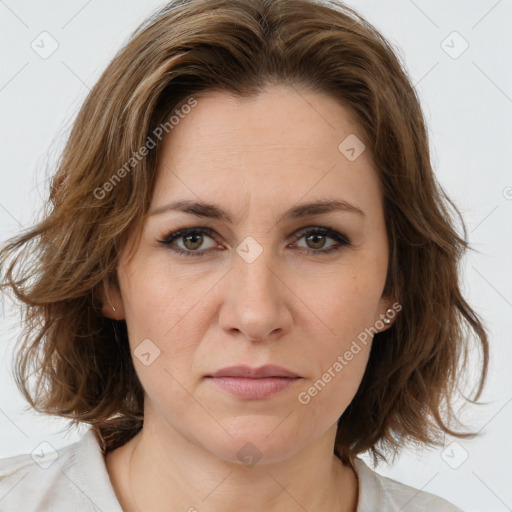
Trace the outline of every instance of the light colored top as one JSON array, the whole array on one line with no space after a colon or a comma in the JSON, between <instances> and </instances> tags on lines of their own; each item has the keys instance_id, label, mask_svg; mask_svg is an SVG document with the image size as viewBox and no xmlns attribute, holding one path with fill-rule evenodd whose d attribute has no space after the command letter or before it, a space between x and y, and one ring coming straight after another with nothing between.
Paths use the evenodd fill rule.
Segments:
<instances>
[{"instance_id":1,"label":"light colored top","mask_svg":"<svg viewBox=\"0 0 512 512\"><path fill-rule=\"evenodd\" d=\"M0 459L0 512L68 512L72 511L85 512L123 512L114 492L100 447L93 432L89 430L80 440L56 451L52 450L46 454L46 448L51 448L48 443L43 443L33 454L21 455ZM355 458L355 467L359 482L359 498L357 512L464 512L446 500L382 476L369 468L363 460Z\"/></svg>"}]
</instances>

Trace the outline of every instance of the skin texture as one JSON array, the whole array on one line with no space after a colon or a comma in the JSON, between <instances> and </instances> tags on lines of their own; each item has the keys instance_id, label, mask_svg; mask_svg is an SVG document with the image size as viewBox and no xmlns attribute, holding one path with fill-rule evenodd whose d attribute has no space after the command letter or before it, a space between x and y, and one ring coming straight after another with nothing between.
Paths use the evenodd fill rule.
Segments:
<instances>
[{"instance_id":1,"label":"skin texture","mask_svg":"<svg viewBox=\"0 0 512 512\"><path fill-rule=\"evenodd\" d=\"M150 211L177 199L215 202L232 215L234 224L173 211L148 216L140 243L135 249L129 239L120 256L118 275L120 290L110 289L105 299L104 315L126 320L132 353L144 339L149 339L161 352L147 367L134 355L135 368L146 394L144 428L135 438L106 456L107 470L124 511L146 510L251 511L356 511L358 486L354 471L333 455L337 421L357 392L368 360L371 339L335 377L305 406L296 397L309 388L348 350L358 335L381 319L394 300L382 296L388 263L388 242L377 175L367 150L352 162L337 148L347 135L360 133L351 113L332 97L285 86L269 86L260 96L244 101L225 93L207 92L164 140ZM255 367L271 363L286 367L301 377L292 387L263 400L243 400L210 383L204 376L229 365L244 364ZM365 211L365 216L339 211L299 219L276 222L286 210L298 204L323 199L345 200ZM204 252L203 256L183 256L158 243L174 230L203 226L213 228L213 237L174 240L173 247ZM338 243L335 239L292 235L315 227L329 227L347 237L352 243L326 255L317 252ZM250 264L235 251L249 235L263 250ZM258 458L256 465L245 464L236 453L245 446ZM133 259L126 256L134 248Z\"/></svg>"}]
</instances>

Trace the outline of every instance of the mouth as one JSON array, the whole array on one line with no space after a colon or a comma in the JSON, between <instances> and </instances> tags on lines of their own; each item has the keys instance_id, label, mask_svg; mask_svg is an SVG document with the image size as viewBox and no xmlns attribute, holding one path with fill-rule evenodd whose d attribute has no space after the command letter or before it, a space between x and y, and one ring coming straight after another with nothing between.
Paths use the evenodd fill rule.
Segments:
<instances>
[{"instance_id":1,"label":"mouth","mask_svg":"<svg viewBox=\"0 0 512 512\"><path fill-rule=\"evenodd\" d=\"M222 369L206 377L211 383L229 393L243 399L258 400L264 399L290 388L300 381L301 377L292 371L285 368L273 365L266 365L258 368L252 368L248 366L233 366Z\"/></svg>"},{"instance_id":2,"label":"mouth","mask_svg":"<svg viewBox=\"0 0 512 512\"><path fill-rule=\"evenodd\" d=\"M238 365L236 366L232 366L221 369L212 374L211 374L206 377L235 377L258 378L281 377L296 378L300 376L286 368L275 365L266 365L256 368L244 365Z\"/></svg>"},{"instance_id":3,"label":"mouth","mask_svg":"<svg viewBox=\"0 0 512 512\"><path fill-rule=\"evenodd\" d=\"M238 377L208 377L207 379L215 385L228 392L243 399L251 400L264 399L290 388L298 382L302 378L298 377L264 377L260 378Z\"/></svg>"}]
</instances>

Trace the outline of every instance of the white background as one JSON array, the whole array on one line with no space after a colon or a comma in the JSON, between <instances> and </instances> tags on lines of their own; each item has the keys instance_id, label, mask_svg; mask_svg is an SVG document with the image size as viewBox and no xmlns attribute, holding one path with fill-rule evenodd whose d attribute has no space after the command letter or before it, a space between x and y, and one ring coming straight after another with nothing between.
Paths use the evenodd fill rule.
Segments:
<instances>
[{"instance_id":1,"label":"white background","mask_svg":"<svg viewBox=\"0 0 512 512\"><path fill-rule=\"evenodd\" d=\"M469 427L483 434L473 441L459 441L442 454L442 448L428 451L407 450L394 466L376 468L382 474L447 498L465 511L505 512L512 509L512 490L509 467L512 453L512 378L509 369L512 359L512 290L511 255L512 182L511 159L512 70L510 64L512 6L510 0L455 1L395 0L389 2L367 1L346 2L370 20L397 48L420 97L429 128L433 166L441 183L463 213L472 247L461 267L466 298L484 318L489 330L492 353L489 383L483 399L489 404L469 409L464 418L470 420ZM163 2L144 0L67 0L0 0L0 45L1 51L0 88L0 242L34 221L47 191L47 179L78 107L99 75L136 26ZM65 421L23 412L25 404L14 384L10 368L12 347L19 329L15 311L10 309L2 316L0 332L0 458L31 451L43 440L58 448L78 440L84 431L64 435ZM57 51L44 60L30 46L46 30L58 43ZM464 42L451 32L457 31L470 47L455 59ZM459 464L467 454L467 459L455 470L447 464Z\"/></svg>"}]
</instances>

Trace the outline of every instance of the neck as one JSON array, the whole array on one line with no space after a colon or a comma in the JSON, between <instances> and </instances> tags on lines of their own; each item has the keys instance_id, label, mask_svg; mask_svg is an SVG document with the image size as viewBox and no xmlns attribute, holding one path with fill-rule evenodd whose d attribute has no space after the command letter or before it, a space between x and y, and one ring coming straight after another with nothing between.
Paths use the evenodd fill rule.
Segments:
<instances>
[{"instance_id":1,"label":"neck","mask_svg":"<svg viewBox=\"0 0 512 512\"><path fill-rule=\"evenodd\" d=\"M242 510L249 512L282 512L317 511L355 512L357 504L357 479L352 468L343 464L333 453L335 426L307 448L284 460L272 463L260 463L250 466L219 458L167 427L164 431L156 426L145 422L144 427L133 439L107 456L107 468L124 512L140 512L148 510L163 512L181 510L192 512L238 512Z\"/></svg>"}]
</instances>

